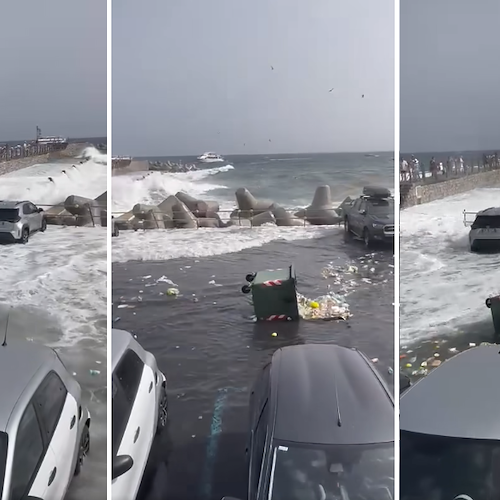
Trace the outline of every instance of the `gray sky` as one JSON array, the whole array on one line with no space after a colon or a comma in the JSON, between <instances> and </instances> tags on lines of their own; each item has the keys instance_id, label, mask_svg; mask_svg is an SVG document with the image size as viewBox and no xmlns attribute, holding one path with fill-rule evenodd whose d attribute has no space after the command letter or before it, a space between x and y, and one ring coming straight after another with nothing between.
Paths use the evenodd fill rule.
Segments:
<instances>
[{"instance_id":1,"label":"gray sky","mask_svg":"<svg viewBox=\"0 0 500 500\"><path fill-rule=\"evenodd\" d=\"M401 82L400 86L401 104L401 151L406 152L416 152L482 150L500 148L500 63L499 46L500 0L401 0Z\"/></svg>"},{"instance_id":2,"label":"gray sky","mask_svg":"<svg viewBox=\"0 0 500 500\"><path fill-rule=\"evenodd\" d=\"M73 137L106 136L107 104L106 0L6 0L1 3L0 46L2 50L2 68L0 75L1 110L0 115L0 141L35 137L35 126L40 125L43 135L61 135Z\"/></svg>"},{"instance_id":3,"label":"gray sky","mask_svg":"<svg viewBox=\"0 0 500 500\"><path fill-rule=\"evenodd\" d=\"M170 155L198 154L213 149L221 154L248 153L393 150L394 139L394 0L253 0L184 0L175 2L162 0L115 0L113 7L113 154Z\"/></svg>"}]
</instances>

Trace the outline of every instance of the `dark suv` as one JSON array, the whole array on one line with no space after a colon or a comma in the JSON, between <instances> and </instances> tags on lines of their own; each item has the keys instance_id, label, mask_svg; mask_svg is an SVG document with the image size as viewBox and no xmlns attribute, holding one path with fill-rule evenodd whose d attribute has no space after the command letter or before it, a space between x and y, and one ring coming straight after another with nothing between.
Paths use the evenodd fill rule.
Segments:
<instances>
[{"instance_id":1,"label":"dark suv","mask_svg":"<svg viewBox=\"0 0 500 500\"><path fill-rule=\"evenodd\" d=\"M371 362L358 350L333 345L310 344L282 348L274 354L270 363L263 368L251 393L250 402L250 429L247 453L249 472L248 500L315 500L348 499L392 500L394 495L394 405L392 396Z\"/></svg>"},{"instance_id":2,"label":"dark suv","mask_svg":"<svg viewBox=\"0 0 500 500\"><path fill-rule=\"evenodd\" d=\"M375 242L384 243L394 243L394 199L388 189L374 186L369 186L364 188L362 196L352 202L350 206L345 209L344 222L346 234L353 234L362 239L368 248Z\"/></svg>"}]
</instances>

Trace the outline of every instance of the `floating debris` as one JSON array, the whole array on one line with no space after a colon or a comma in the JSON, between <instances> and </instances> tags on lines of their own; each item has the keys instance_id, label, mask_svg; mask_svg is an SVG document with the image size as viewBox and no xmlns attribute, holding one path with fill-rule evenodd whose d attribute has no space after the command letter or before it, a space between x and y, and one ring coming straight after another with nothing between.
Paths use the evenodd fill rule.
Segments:
<instances>
[{"instance_id":1,"label":"floating debris","mask_svg":"<svg viewBox=\"0 0 500 500\"><path fill-rule=\"evenodd\" d=\"M178 296L180 292L179 292L178 288L174 288L172 287L167 289L166 294L168 296Z\"/></svg>"},{"instance_id":2,"label":"floating debris","mask_svg":"<svg viewBox=\"0 0 500 500\"><path fill-rule=\"evenodd\" d=\"M344 297L331 292L313 300L309 299L301 294L297 293L297 300L299 315L302 318L306 320L314 320L318 319L329 320L347 320L351 315L349 310L349 306L345 301Z\"/></svg>"}]
</instances>

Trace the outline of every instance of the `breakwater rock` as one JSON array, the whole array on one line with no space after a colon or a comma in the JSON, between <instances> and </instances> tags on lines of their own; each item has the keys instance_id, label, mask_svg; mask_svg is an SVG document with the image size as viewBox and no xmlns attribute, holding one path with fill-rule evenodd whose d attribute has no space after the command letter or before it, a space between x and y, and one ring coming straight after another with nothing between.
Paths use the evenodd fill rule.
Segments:
<instances>
[{"instance_id":1,"label":"breakwater rock","mask_svg":"<svg viewBox=\"0 0 500 500\"><path fill-rule=\"evenodd\" d=\"M221 228L234 226L257 227L266 224L272 224L280 226L331 225L340 224L343 220L343 205L352 201L348 198L338 208L332 204L330 186L319 186L316 190L312 203L307 208L294 212L286 209L270 200L257 199L245 188L239 188L235 193L237 208L227 212L229 216L228 220L223 220L220 215L220 204L214 200L203 200L193 197L186 193L180 192L170 196L157 205L136 204L129 212L117 214L113 217L115 225L119 230L142 229L183 229L206 228Z\"/></svg>"}]
</instances>

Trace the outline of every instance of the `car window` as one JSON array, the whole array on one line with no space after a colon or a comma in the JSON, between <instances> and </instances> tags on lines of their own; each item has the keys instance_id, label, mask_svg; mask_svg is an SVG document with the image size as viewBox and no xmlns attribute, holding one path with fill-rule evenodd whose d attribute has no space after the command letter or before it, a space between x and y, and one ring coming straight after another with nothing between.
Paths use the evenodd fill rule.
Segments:
<instances>
[{"instance_id":1,"label":"car window","mask_svg":"<svg viewBox=\"0 0 500 500\"><path fill-rule=\"evenodd\" d=\"M263 460L263 456L267 431L268 409L268 405L266 401L258 422L256 429L254 433L252 452L252 487L255 494L258 488L261 468Z\"/></svg>"},{"instance_id":2,"label":"car window","mask_svg":"<svg viewBox=\"0 0 500 500\"><path fill-rule=\"evenodd\" d=\"M56 428L66 400L67 390L59 376L54 372L50 372L36 391L34 399L44 429L44 433L47 439L50 440Z\"/></svg>"},{"instance_id":3,"label":"car window","mask_svg":"<svg viewBox=\"0 0 500 500\"><path fill-rule=\"evenodd\" d=\"M472 229L478 229L493 228L497 229L500 228L500 216L478 216L472 225Z\"/></svg>"},{"instance_id":4,"label":"car window","mask_svg":"<svg viewBox=\"0 0 500 500\"><path fill-rule=\"evenodd\" d=\"M29 205L29 209L31 212L32 213L36 213L38 210L36 206L34 204L30 203Z\"/></svg>"},{"instance_id":5,"label":"car window","mask_svg":"<svg viewBox=\"0 0 500 500\"><path fill-rule=\"evenodd\" d=\"M14 460L12 465L11 494L10 500L21 500L27 492L42 460L44 455L44 449L41 432L33 404L30 403L26 409L20 422L15 442Z\"/></svg>"},{"instance_id":6,"label":"car window","mask_svg":"<svg viewBox=\"0 0 500 500\"><path fill-rule=\"evenodd\" d=\"M141 380L144 369L144 364L134 351L128 350L125 354L115 370L112 377L112 440L113 454L117 453L120 444L128 422Z\"/></svg>"},{"instance_id":7,"label":"car window","mask_svg":"<svg viewBox=\"0 0 500 500\"><path fill-rule=\"evenodd\" d=\"M11 222L12 222L16 221L19 215L18 213L18 209L0 209L0 221Z\"/></svg>"},{"instance_id":8,"label":"car window","mask_svg":"<svg viewBox=\"0 0 500 500\"><path fill-rule=\"evenodd\" d=\"M129 419L133 404L133 402L128 401L122 388L118 380L113 377L112 382L112 452L114 457L117 453Z\"/></svg>"},{"instance_id":9,"label":"car window","mask_svg":"<svg viewBox=\"0 0 500 500\"><path fill-rule=\"evenodd\" d=\"M31 214L32 212L29 204L25 203L27 204L23 204L23 214L28 215L26 214Z\"/></svg>"},{"instance_id":10,"label":"car window","mask_svg":"<svg viewBox=\"0 0 500 500\"><path fill-rule=\"evenodd\" d=\"M133 403L135 399L144 369L144 364L135 352L128 349L112 375L119 380L124 392L125 396L129 402Z\"/></svg>"},{"instance_id":11,"label":"car window","mask_svg":"<svg viewBox=\"0 0 500 500\"><path fill-rule=\"evenodd\" d=\"M394 209L394 199L378 199L372 198L367 204L368 209L371 214L380 215L384 215L393 213Z\"/></svg>"},{"instance_id":12,"label":"car window","mask_svg":"<svg viewBox=\"0 0 500 500\"><path fill-rule=\"evenodd\" d=\"M362 200L360 203L358 208L359 212L361 212L366 209L366 204L365 200Z\"/></svg>"},{"instance_id":13,"label":"car window","mask_svg":"<svg viewBox=\"0 0 500 500\"><path fill-rule=\"evenodd\" d=\"M353 207L353 209L356 210L360 209L359 208L359 204L360 206L361 201L362 200L358 199L354 202Z\"/></svg>"}]
</instances>

